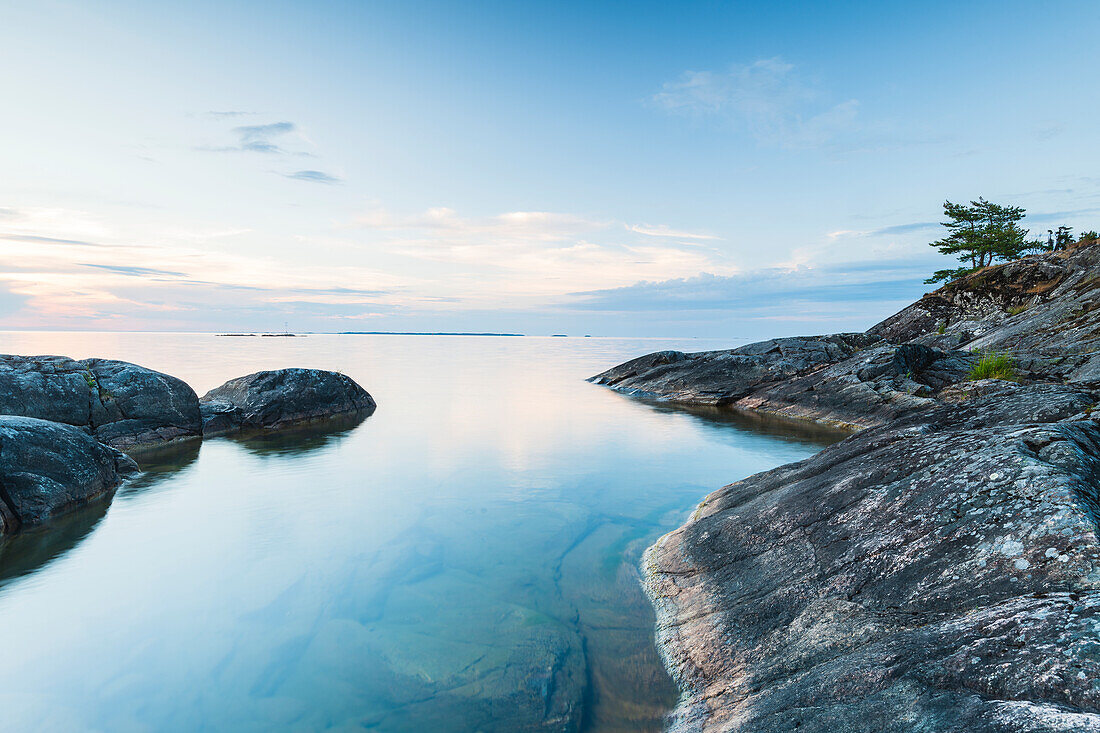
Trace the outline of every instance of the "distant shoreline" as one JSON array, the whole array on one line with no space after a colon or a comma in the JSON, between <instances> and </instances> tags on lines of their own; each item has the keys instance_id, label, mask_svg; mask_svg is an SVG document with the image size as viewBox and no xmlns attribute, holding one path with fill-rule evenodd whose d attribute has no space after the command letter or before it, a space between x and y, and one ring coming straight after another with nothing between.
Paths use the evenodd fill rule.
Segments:
<instances>
[{"instance_id":1,"label":"distant shoreline","mask_svg":"<svg viewBox=\"0 0 1100 733\"><path fill-rule=\"evenodd\" d=\"M350 331L348 332L338 332L338 335L405 335L428 336L484 336L507 337L523 337L527 334L513 333L471 332L404 332L382 331Z\"/></svg>"}]
</instances>

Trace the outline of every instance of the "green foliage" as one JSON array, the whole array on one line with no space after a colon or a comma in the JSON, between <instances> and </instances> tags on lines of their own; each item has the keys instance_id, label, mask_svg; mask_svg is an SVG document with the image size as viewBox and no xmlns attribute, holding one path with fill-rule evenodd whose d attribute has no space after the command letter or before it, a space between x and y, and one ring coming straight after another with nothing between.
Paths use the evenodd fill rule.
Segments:
<instances>
[{"instance_id":1,"label":"green foliage","mask_svg":"<svg viewBox=\"0 0 1100 733\"><path fill-rule=\"evenodd\" d=\"M940 335L943 335L946 331L946 323L941 323L938 328L936 332Z\"/></svg>"},{"instance_id":2,"label":"green foliage","mask_svg":"<svg viewBox=\"0 0 1100 733\"><path fill-rule=\"evenodd\" d=\"M1019 258L1033 246L1025 240L1028 232L1017 224L1024 217L1025 211L1022 207L998 205L980 198L967 204L958 204L948 201L944 202L944 213L948 220L942 223L949 231L948 236L930 244L945 254L955 255L965 266L936 271L925 283L949 281L976 271L998 260L1006 261Z\"/></svg>"},{"instance_id":3,"label":"green foliage","mask_svg":"<svg viewBox=\"0 0 1100 733\"><path fill-rule=\"evenodd\" d=\"M1025 304L1018 306L1010 308L1007 311L1010 316L1014 316L1019 314L1027 310L1030 306L1030 304Z\"/></svg>"},{"instance_id":4,"label":"green foliage","mask_svg":"<svg viewBox=\"0 0 1100 733\"><path fill-rule=\"evenodd\" d=\"M1063 225L1058 227L1054 234L1054 249L1059 250L1066 250L1071 244L1075 243L1072 233L1072 228Z\"/></svg>"},{"instance_id":5,"label":"green foliage","mask_svg":"<svg viewBox=\"0 0 1100 733\"><path fill-rule=\"evenodd\" d=\"M1100 233L1093 230L1082 232L1080 237L1080 241L1086 244L1093 244L1100 240Z\"/></svg>"},{"instance_id":6,"label":"green foliage","mask_svg":"<svg viewBox=\"0 0 1100 733\"><path fill-rule=\"evenodd\" d=\"M1018 377L1015 366L1015 362L1009 353L990 351L981 354L979 360L972 367L967 377L970 382L983 379L998 379L1010 381L1017 381Z\"/></svg>"}]
</instances>

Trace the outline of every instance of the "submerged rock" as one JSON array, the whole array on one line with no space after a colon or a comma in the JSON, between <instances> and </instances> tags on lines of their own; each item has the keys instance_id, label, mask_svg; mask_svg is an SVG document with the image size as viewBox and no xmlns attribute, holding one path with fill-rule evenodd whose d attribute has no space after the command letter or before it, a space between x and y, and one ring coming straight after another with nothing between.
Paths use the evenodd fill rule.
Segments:
<instances>
[{"instance_id":1,"label":"submerged rock","mask_svg":"<svg viewBox=\"0 0 1100 733\"><path fill-rule=\"evenodd\" d=\"M376 409L376 403L368 392L346 375L331 371L295 368L259 372L234 379L208 392L201 400L203 434L209 436L258 429L274 429L344 415L370 415Z\"/></svg>"},{"instance_id":2,"label":"submerged rock","mask_svg":"<svg viewBox=\"0 0 1100 733\"><path fill-rule=\"evenodd\" d=\"M61 356L34 356L0 355L0 414L34 417L80 427L100 441L124 450L159 445L170 441L200 437L201 422L197 395L187 384L177 378L126 362L102 359L75 360Z\"/></svg>"},{"instance_id":3,"label":"submerged rock","mask_svg":"<svg viewBox=\"0 0 1100 733\"><path fill-rule=\"evenodd\" d=\"M98 442L78 427L34 418L13 416L0 416L0 532L9 533L22 527L40 524L61 513L79 507L106 495L119 485L123 476L138 470L137 465L120 451Z\"/></svg>"}]
</instances>

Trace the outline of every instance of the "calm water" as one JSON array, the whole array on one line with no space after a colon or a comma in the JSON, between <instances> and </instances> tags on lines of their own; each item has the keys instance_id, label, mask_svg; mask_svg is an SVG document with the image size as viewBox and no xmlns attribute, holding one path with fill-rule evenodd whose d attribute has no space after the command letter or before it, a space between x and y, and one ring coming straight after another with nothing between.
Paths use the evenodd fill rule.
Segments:
<instances>
[{"instance_id":1,"label":"calm water","mask_svg":"<svg viewBox=\"0 0 1100 733\"><path fill-rule=\"evenodd\" d=\"M313 336L297 339L223 338L194 334L0 334L2 352L121 358L180 376L201 394L227 379L256 370L292 366L338 369L362 383L379 402L378 412L359 425L240 442L219 438L175 453L144 458L146 473L107 502L0 545L0 625L4 630L5 663L0 670L4 730L115 731L228 730L518 731L580 705L589 731L655 730L676 696L653 651L651 612L638 586L637 558L655 538L679 524L704 494L731 480L809 455L833 437L706 411L689 412L639 403L582 379L635 355L666 348L704 349L732 345L693 341L467 337Z\"/></svg>"}]
</instances>

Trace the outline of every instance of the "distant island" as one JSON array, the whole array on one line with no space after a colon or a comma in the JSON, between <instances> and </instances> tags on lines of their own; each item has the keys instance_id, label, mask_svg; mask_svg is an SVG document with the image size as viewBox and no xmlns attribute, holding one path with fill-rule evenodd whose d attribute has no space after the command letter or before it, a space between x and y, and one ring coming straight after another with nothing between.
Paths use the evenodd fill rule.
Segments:
<instances>
[{"instance_id":1,"label":"distant island","mask_svg":"<svg viewBox=\"0 0 1100 733\"><path fill-rule=\"evenodd\" d=\"M405 335L428 336L484 336L507 337L522 337L526 334L514 333L472 332L404 332L382 331L349 331L347 332L338 332L338 335Z\"/></svg>"}]
</instances>

